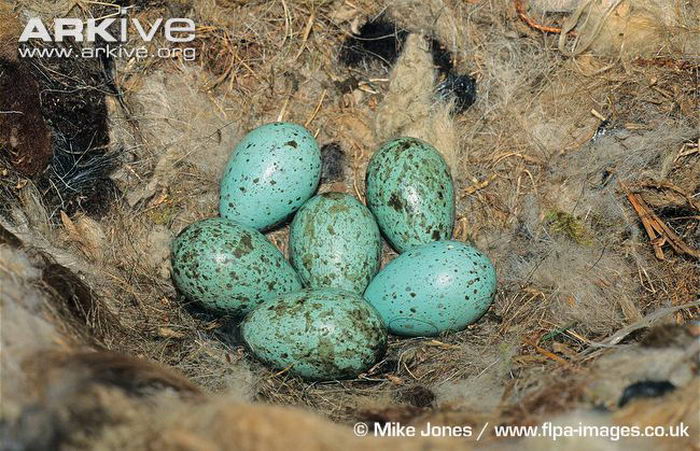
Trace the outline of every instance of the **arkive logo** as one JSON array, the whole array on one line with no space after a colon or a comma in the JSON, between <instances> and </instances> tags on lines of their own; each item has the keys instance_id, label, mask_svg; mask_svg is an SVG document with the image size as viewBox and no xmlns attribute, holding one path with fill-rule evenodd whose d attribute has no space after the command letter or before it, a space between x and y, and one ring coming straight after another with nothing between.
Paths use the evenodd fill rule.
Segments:
<instances>
[{"instance_id":1,"label":"arkive logo","mask_svg":"<svg viewBox=\"0 0 700 451\"><path fill-rule=\"evenodd\" d=\"M45 42L62 42L67 38L72 38L77 42L95 42L98 37L108 43L120 42L124 43L128 41L130 33L129 28L130 23L144 42L151 42L159 30L163 32L165 39L172 43L192 42L195 38L196 25L193 20L184 18L174 18L165 20L159 17L152 25L144 25L137 19L116 18L94 19L83 20L78 18L58 18L53 21L53 37L41 18L32 18L28 22L19 38L19 42L27 42L33 39L38 39Z\"/></svg>"}]
</instances>

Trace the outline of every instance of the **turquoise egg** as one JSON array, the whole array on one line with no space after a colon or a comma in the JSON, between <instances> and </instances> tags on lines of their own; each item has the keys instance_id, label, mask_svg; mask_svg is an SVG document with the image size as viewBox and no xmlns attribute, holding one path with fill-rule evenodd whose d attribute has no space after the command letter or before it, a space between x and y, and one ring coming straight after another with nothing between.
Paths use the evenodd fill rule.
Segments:
<instances>
[{"instance_id":1,"label":"turquoise egg","mask_svg":"<svg viewBox=\"0 0 700 451\"><path fill-rule=\"evenodd\" d=\"M294 270L277 248L255 229L220 218L211 218L193 223L184 229L173 242L171 252L173 279L178 289L190 300L195 301L212 310L235 315L244 314L263 301L275 298L281 294L301 289L301 284Z\"/></svg>"},{"instance_id":2,"label":"turquoise egg","mask_svg":"<svg viewBox=\"0 0 700 451\"><path fill-rule=\"evenodd\" d=\"M285 220L313 195L319 183L321 168L321 157L317 142L308 130L297 124L279 122L261 126L248 133L235 148L224 171L220 189L220 213L222 217L259 230L265 230Z\"/></svg>"},{"instance_id":3,"label":"turquoise egg","mask_svg":"<svg viewBox=\"0 0 700 451\"><path fill-rule=\"evenodd\" d=\"M290 260L305 286L313 289L324 288L337 288L361 295L379 268L382 246L379 229L371 212L351 195L335 192L319 194L312 198L297 212L291 225L289 238Z\"/></svg>"},{"instance_id":4,"label":"turquoise egg","mask_svg":"<svg viewBox=\"0 0 700 451\"><path fill-rule=\"evenodd\" d=\"M381 359L386 349L387 337L385 326L374 308L357 295L339 290L324 289L315 291L307 290L284 295L260 305L248 314L241 325L242 338L253 354L260 360L277 369L289 369L289 373L313 380L330 380L352 378L367 370Z\"/></svg>"},{"instance_id":5,"label":"turquoise egg","mask_svg":"<svg viewBox=\"0 0 700 451\"><path fill-rule=\"evenodd\" d=\"M400 255L384 267L371 282L365 293L366 300L376 308L392 334L408 336L433 336L446 331L457 331L478 320L488 309L494 299L496 286L496 275L494 267L489 258L472 246L456 241L439 241L413 248Z\"/></svg>"},{"instance_id":6,"label":"turquoise egg","mask_svg":"<svg viewBox=\"0 0 700 451\"><path fill-rule=\"evenodd\" d=\"M433 241L451 239L454 225L455 205L453 184L449 169L439 152L429 144L418 139L404 137L387 142L375 152L368 166L366 177L367 200L368 206L375 216L382 232L392 246L400 253L413 247Z\"/></svg>"}]
</instances>

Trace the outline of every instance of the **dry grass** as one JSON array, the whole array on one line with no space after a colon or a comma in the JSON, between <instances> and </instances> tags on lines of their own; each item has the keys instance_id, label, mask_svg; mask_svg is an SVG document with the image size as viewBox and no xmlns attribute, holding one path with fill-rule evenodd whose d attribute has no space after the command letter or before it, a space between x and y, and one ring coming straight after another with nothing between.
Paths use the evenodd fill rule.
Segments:
<instances>
[{"instance_id":1,"label":"dry grass","mask_svg":"<svg viewBox=\"0 0 700 451\"><path fill-rule=\"evenodd\" d=\"M268 121L283 120L305 124L322 143L340 141L349 158L345 179L331 187L364 197L364 170L378 140L373 120L389 88L388 73L370 67L365 71L343 68L335 60L341 43L356 20L380 14L385 8L373 2L226 2L196 1L191 12L200 27L196 44L201 56L195 64L176 60L118 61L116 82L123 92L123 102L109 102L112 146L123 149L123 166L114 176L125 196L104 218L85 226L95 233L72 233L65 223L43 238L68 253L120 324L120 335L100 338L99 346L155 360L176 368L210 392L239 390L243 396L268 403L306 407L341 422L355 421L377 406L411 407L401 394L407 387L420 386L441 394L437 401L444 407L465 402L482 389L497 397L491 413L507 421L535 422L534 418L581 404L577 385L596 359L585 357L593 345L659 308L696 303L700 269L696 260L668 251L666 261L658 261L637 217L616 182L635 184L651 178L677 185L689 200L700 191L700 154L696 153L698 122L696 115L698 67L627 63L587 56L567 60L557 49L557 37L535 31L519 21L510 0L397 2L388 11L405 27L437 34L454 53L457 67L478 79L478 103L453 121L459 135L453 169L458 194L456 238L473 241L494 259L501 280L495 305L481 321L462 332L431 339L392 340L386 358L356 380L310 384L257 364L239 343L233 320L213 317L183 303L168 277L167 240L190 222L216 214L217 173L198 164L202 159L213 162L238 134ZM699 246L697 200L686 201L682 210L664 209L669 203L644 194L689 246ZM669 319L681 323L698 314L698 307L682 309ZM170 111L143 96L160 88ZM165 8L149 8L135 12L143 19L165 15ZM268 237L286 252L286 227ZM351 77L360 83L350 93L339 87ZM185 127L190 131L174 138L172 132ZM552 227L552 217L569 221ZM153 85L161 79L171 85Z\"/></svg>"}]
</instances>

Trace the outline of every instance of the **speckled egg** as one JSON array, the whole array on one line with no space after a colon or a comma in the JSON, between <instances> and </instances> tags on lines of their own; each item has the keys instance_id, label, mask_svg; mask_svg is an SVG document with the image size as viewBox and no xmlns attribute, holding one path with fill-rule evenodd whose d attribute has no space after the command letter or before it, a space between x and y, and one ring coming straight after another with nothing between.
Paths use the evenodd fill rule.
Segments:
<instances>
[{"instance_id":1,"label":"speckled egg","mask_svg":"<svg viewBox=\"0 0 700 451\"><path fill-rule=\"evenodd\" d=\"M319 194L312 198L297 212L291 225L289 238L290 260L306 287L313 288L337 288L361 295L379 268L382 247L379 229L371 212L351 195L335 192Z\"/></svg>"},{"instance_id":2,"label":"speckled egg","mask_svg":"<svg viewBox=\"0 0 700 451\"><path fill-rule=\"evenodd\" d=\"M387 142L374 154L368 166L366 182L368 206L375 216L382 232L393 247L399 252L403 252L415 246L427 243L451 238L454 224L454 192L452 179L447 165L437 150L429 144L418 139L404 137Z\"/></svg>"},{"instance_id":3,"label":"speckled egg","mask_svg":"<svg viewBox=\"0 0 700 451\"><path fill-rule=\"evenodd\" d=\"M397 257L383 268L372 281L365 292L365 299L376 308L392 334L408 336L433 336L442 332L460 330L479 319L488 309L494 298L496 286L496 275L494 267L488 257L474 247L458 241L439 241L413 248Z\"/></svg>"},{"instance_id":4,"label":"speckled egg","mask_svg":"<svg viewBox=\"0 0 700 451\"><path fill-rule=\"evenodd\" d=\"M278 369L289 369L290 373L312 380L328 380L352 378L365 371L381 359L386 349L387 337L385 326L374 308L357 295L339 290L324 289L315 291L307 290L283 295L259 306L247 315L241 326L242 338L253 354L262 361Z\"/></svg>"},{"instance_id":5,"label":"speckled egg","mask_svg":"<svg viewBox=\"0 0 700 451\"><path fill-rule=\"evenodd\" d=\"M220 218L210 218L192 224L183 230L173 242L171 251L173 278L178 289L190 300L200 302L204 307L217 311L236 315L245 313L263 301L275 298L281 294L301 289L301 283L294 270L277 248L255 229Z\"/></svg>"},{"instance_id":6,"label":"speckled egg","mask_svg":"<svg viewBox=\"0 0 700 451\"><path fill-rule=\"evenodd\" d=\"M313 195L319 183L321 171L321 157L317 142L307 129L297 124L279 122L261 126L248 133L235 148L225 169L220 188L220 213L222 217L264 231L285 220Z\"/></svg>"}]
</instances>

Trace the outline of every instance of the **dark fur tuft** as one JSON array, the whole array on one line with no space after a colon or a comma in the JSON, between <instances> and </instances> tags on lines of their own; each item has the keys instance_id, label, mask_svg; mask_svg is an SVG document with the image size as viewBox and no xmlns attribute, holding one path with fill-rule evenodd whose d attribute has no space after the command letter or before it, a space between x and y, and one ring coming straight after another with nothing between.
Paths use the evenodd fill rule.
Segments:
<instances>
[{"instance_id":1,"label":"dark fur tuft","mask_svg":"<svg viewBox=\"0 0 700 451\"><path fill-rule=\"evenodd\" d=\"M344 169L346 162L346 158L345 153L339 143L335 142L331 142L322 146L321 150L322 166L321 179L322 183L327 183L337 181L342 179L344 175Z\"/></svg>"}]
</instances>

